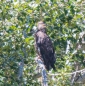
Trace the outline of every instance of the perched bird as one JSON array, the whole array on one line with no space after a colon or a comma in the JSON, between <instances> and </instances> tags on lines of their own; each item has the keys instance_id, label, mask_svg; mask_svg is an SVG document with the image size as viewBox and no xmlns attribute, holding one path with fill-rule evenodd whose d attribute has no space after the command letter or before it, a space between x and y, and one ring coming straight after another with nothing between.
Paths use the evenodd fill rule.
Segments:
<instances>
[{"instance_id":1,"label":"perched bird","mask_svg":"<svg viewBox=\"0 0 85 86\"><path fill-rule=\"evenodd\" d=\"M45 66L45 68L49 71L52 67L53 69L54 70L55 70L55 66L54 65L56 60L55 57L55 52L53 47L52 42L49 36L47 35L46 30L46 25L43 21L39 21L37 25L37 29L38 29L35 34L35 45L37 53L40 58L43 62Z\"/></svg>"}]
</instances>

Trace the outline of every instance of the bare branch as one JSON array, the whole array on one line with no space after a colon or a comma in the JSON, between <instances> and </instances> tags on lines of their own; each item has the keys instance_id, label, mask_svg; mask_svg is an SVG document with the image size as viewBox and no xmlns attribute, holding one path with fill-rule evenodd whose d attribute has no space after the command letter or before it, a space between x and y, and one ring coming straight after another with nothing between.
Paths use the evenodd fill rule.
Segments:
<instances>
[{"instance_id":1,"label":"bare branch","mask_svg":"<svg viewBox=\"0 0 85 86\"><path fill-rule=\"evenodd\" d=\"M19 81L22 77L23 73L24 61L22 57L20 64L19 62L19 66L18 75L18 79Z\"/></svg>"},{"instance_id":2,"label":"bare branch","mask_svg":"<svg viewBox=\"0 0 85 86\"><path fill-rule=\"evenodd\" d=\"M76 74L78 73L75 72L72 78L71 86L73 86L73 84L75 80ZM78 69L78 65L76 68L76 72Z\"/></svg>"},{"instance_id":3,"label":"bare branch","mask_svg":"<svg viewBox=\"0 0 85 86\"><path fill-rule=\"evenodd\" d=\"M66 49L66 53L67 55L70 49L70 40L67 40L67 45Z\"/></svg>"},{"instance_id":4,"label":"bare branch","mask_svg":"<svg viewBox=\"0 0 85 86\"><path fill-rule=\"evenodd\" d=\"M63 75L72 75L76 73L85 73L85 69L81 69L83 70L79 70L71 73L63 73ZM48 75L55 76L62 75L62 73L58 73L54 74L48 73Z\"/></svg>"},{"instance_id":5,"label":"bare branch","mask_svg":"<svg viewBox=\"0 0 85 86\"><path fill-rule=\"evenodd\" d=\"M37 58L35 59L37 63L38 64L41 71L42 77L42 86L48 86L47 79L47 75L45 67L41 59Z\"/></svg>"}]
</instances>

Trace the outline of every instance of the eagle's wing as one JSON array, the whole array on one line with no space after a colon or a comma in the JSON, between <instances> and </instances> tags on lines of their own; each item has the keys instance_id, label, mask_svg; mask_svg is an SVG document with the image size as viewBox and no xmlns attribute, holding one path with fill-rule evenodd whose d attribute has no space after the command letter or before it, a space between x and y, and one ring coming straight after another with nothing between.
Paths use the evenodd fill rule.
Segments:
<instances>
[{"instance_id":1,"label":"eagle's wing","mask_svg":"<svg viewBox=\"0 0 85 86\"><path fill-rule=\"evenodd\" d=\"M55 55L54 49L52 45L52 43L49 37L48 35L47 37L47 34L41 31L38 31L35 36L36 40L36 44L37 48L36 48L38 52L39 55L40 53L41 59L43 59L44 64L47 70L51 70L50 69L51 66L55 71L55 65L54 67L55 59L54 53Z\"/></svg>"}]
</instances>

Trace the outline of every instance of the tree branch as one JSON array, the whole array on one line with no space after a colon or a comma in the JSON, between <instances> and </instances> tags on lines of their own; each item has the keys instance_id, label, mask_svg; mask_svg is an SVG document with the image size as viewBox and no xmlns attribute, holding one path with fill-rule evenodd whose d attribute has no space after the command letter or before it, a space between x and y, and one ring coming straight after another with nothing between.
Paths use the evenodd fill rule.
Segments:
<instances>
[{"instance_id":1,"label":"tree branch","mask_svg":"<svg viewBox=\"0 0 85 86\"><path fill-rule=\"evenodd\" d=\"M63 75L72 75L76 73L85 73L85 69L81 69L83 70L79 70L71 73L63 73ZM62 73L56 73L54 74L48 73L48 75L55 76L62 75Z\"/></svg>"},{"instance_id":2,"label":"tree branch","mask_svg":"<svg viewBox=\"0 0 85 86\"><path fill-rule=\"evenodd\" d=\"M21 58L21 62L20 60L19 65L18 69L19 67L18 72L18 79L19 81L22 77L23 73L24 61L22 57Z\"/></svg>"},{"instance_id":3,"label":"tree branch","mask_svg":"<svg viewBox=\"0 0 85 86\"><path fill-rule=\"evenodd\" d=\"M36 62L38 65L41 71L42 77L42 86L48 86L47 79L47 75L45 67L41 59L37 58L36 59L35 58Z\"/></svg>"}]
</instances>

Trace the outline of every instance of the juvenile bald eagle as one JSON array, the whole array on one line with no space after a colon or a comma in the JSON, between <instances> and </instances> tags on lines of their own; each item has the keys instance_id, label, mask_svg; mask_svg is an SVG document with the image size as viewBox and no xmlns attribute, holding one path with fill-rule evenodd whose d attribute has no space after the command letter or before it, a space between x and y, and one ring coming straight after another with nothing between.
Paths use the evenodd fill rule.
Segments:
<instances>
[{"instance_id":1,"label":"juvenile bald eagle","mask_svg":"<svg viewBox=\"0 0 85 86\"><path fill-rule=\"evenodd\" d=\"M38 30L35 34L35 40L36 44L35 47L36 45L36 50L38 55L43 62L45 66L45 68L49 71L52 67L55 71L55 65L54 67L55 61L56 60L54 55L55 53L51 40L47 34L46 33L46 26L44 22L43 21L39 21L41 22L38 22L37 27Z\"/></svg>"}]
</instances>

